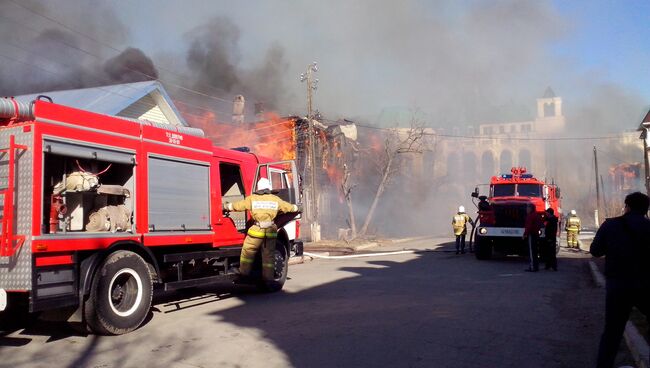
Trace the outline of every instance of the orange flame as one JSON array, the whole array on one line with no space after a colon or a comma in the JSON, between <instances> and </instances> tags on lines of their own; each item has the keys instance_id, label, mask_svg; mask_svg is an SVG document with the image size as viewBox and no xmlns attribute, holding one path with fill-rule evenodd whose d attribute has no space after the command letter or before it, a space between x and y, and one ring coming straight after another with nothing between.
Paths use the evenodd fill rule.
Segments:
<instances>
[{"instance_id":1,"label":"orange flame","mask_svg":"<svg viewBox=\"0 0 650 368\"><path fill-rule=\"evenodd\" d=\"M179 104L179 109L191 126L203 129L207 138L211 139L216 146L230 148L243 146L248 147L257 154L276 160L291 160L296 158L296 131L294 118L282 118L274 113L266 113L262 122L237 124L218 122L217 115L210 111L203 111L199 113L192 111L185 105Z\"/></svg>"}]
</instances>

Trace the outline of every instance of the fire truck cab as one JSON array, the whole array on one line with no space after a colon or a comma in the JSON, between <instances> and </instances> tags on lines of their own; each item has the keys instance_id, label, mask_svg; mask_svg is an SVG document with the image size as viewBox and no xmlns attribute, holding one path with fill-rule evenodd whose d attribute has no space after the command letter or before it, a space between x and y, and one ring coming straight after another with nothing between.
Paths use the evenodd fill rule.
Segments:
<instances>
[{"instance_id":1,"label":"fire truck cab","mask_svg":"<svg viewBox=\"0 0 650 368\"><path fill-rule=\"evenodd\" d=\"M561 212L560 203L560 189L554 184L548 184L536 178L521 167L513 167L511 173L492 177L490 182L488 195L480 195L478 186L472 194L472 197L477 199L478 216L474 230L475 240L475 254L478 259L487 259L491 257L493 250L506 254L514 254L525 255L527 250L523 239L527 207L531 206L543 217L547 208L552 208L559 218ZM539 237L545 237L543 228Z\"/></svg>"},{"instance_id":2,"label":"fire truck cab","mask_svg":"<svg viewBox=\"0 0 650 368\"><path fill-rule=\"evenodd\" d=\"M96 114L40 100L27 104L5 98L0 100L0 193L2 233L0 241L0 310L26 299L30 313L64 307L77 307L77 314L92 331L103 334L122 334L137 328L144 320L151 306L154 285L164 290L172 290L232 280L239 263L239 256L251 215L244 212L223 213L222 203L239 200L252 193L258 178L267 177L280 197L295 204L299 202L297 174L294 161L275 162L252 153L212 146L201 130ZM289 256L293 249L301 249L295 212L276 218L279 229L275 252L275 276L273 280L261 280L261 259L254 265L258 287L266 291L279 291L286 282Z\"/></svg>"}]
</instances>

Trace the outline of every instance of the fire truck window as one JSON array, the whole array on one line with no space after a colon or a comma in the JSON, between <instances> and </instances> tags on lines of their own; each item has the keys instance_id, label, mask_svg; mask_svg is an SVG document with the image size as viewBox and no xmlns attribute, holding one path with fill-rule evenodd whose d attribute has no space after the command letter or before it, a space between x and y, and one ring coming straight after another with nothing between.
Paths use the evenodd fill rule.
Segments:
<instances>
[{"instance_id":1,"label":"fire truck window","mask_svg":"<svg viewBox=\"0 0 650 368\"><path fill-rule=\"evenodd\" d=\"M493 197L514 196L515 194L515 185L513 184L497 184L499 185L494 185L493 190Z\"/></svg>"},{"instance_id":2,"label":"fire truck window","mask_svg":"<svg viewBox=\"0 0 650 368\"><path fill-rule=\"evenodd\" d=\"M272 189L275 190L285 189L286 187L285 182L284 182L282 177L282 173L278 171L271 171L271 177Z\"/></svg>"},{"instance_id":3,"label":"fire truck window","mask_svg":"<svg viewBox=\"0 0 650 368\"><path fill-rule=\"evenodd\" d=\"M542 195L542 190L541 185L537 184L519 184L517 189L519 197L520 196L537 197L541 197Z\"/></svg>"},{"instance_id":4,"label":"fire truck window","mask_svg":"<svg viewBox=\"0 0 650 368\"><path fill-rule=\"evenodd\" d=\"M219 167L220 169L221 189L221 193L222 197L243 196L245 192L244 189L239 166L231 164L227 164L221 163Z\"/></svg>"},{"instance_id":5,"label":"fire truck window","mask_svg":"<svg viewBox=\"0 0 650 368\"><path fill-rule=\"evenodd\" d=\"M245 192L242 179L240 166L233 164L221 163L219 167L222 201L225 202L233 202L241 200L245 198ZM233 221L237 230L241 232L245 231L247 217L246 212L232 212L228 215Z\"/></svg>"}]
</instances>

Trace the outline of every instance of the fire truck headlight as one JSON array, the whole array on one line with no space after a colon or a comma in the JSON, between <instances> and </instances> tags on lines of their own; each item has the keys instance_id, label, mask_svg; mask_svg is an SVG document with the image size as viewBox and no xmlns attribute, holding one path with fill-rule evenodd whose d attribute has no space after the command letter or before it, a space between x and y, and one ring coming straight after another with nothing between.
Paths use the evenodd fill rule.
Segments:
<instances>
[{"instance_id":1,"label":"fire truck headlight","mask_svg":"<svg viewBox=\"0 0 650 368\"><path fill-rule=\"evenodd\" d=\"M479 233L479 234L484 235L488 233L486 232L488 232L486 228L482 227L478 229Z\"/></svg>"}]
</instances>

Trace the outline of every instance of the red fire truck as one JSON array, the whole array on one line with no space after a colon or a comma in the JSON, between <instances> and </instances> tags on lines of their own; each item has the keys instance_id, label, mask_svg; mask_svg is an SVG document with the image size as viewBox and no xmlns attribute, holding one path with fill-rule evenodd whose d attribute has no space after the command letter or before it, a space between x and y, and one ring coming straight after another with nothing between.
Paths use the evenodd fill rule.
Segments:
<instances>
[{"instance_id":1,"label":"red fire truck","mask_svg":"<svg viewBox=\"0 0 650 368\"><path fill-rule=\"evenodd\" d=\"M527 251L523 238L525 219L527 214L526 207L532 205L537 212L544 216L545 209L552 208L559 218L560 211L560 189L554 184L548 184L526 172L526 168L516 167L511 169L511 173L492 177L490 182L488 195L479 195L478 186L471 196L478 199L478 220L474 231L475 255L477 259L487 259L491 257L493 249L505 254L516 254L525 255ZM541 237L545 236L542 229Z\"/></svg>"},{"instance_id":2,"label":"red fire truck","mask_svg":"<svg viewBox=\"0 0 650 368\"><path fill-rule=\"evenodd\" d=\"M274 162L249 152L214 147L199 129L107 116L55 104L40 97L29 105L7 98L0 99L0 202L2 206L2 232L0 242L0 311L17 300L27 300L30 313L64 307L77 307L77 313L92 331L103 334L122 334L138 328L150 310L154 284L164 290L172 290L226 281L234 277L249 217L248 213L223 213L221 203L236 201L251 193L258 178L266 177L285 200L297 204L299 197L294 161ZM278 218L280 228L275 255L275 280L263 282L259 276L257 286L267 291L279 291L286 281L289 253L301 248L295 224L290 235L281 226L293 220L298 214L292 213Z\"/></svg>"}]
</instances>

